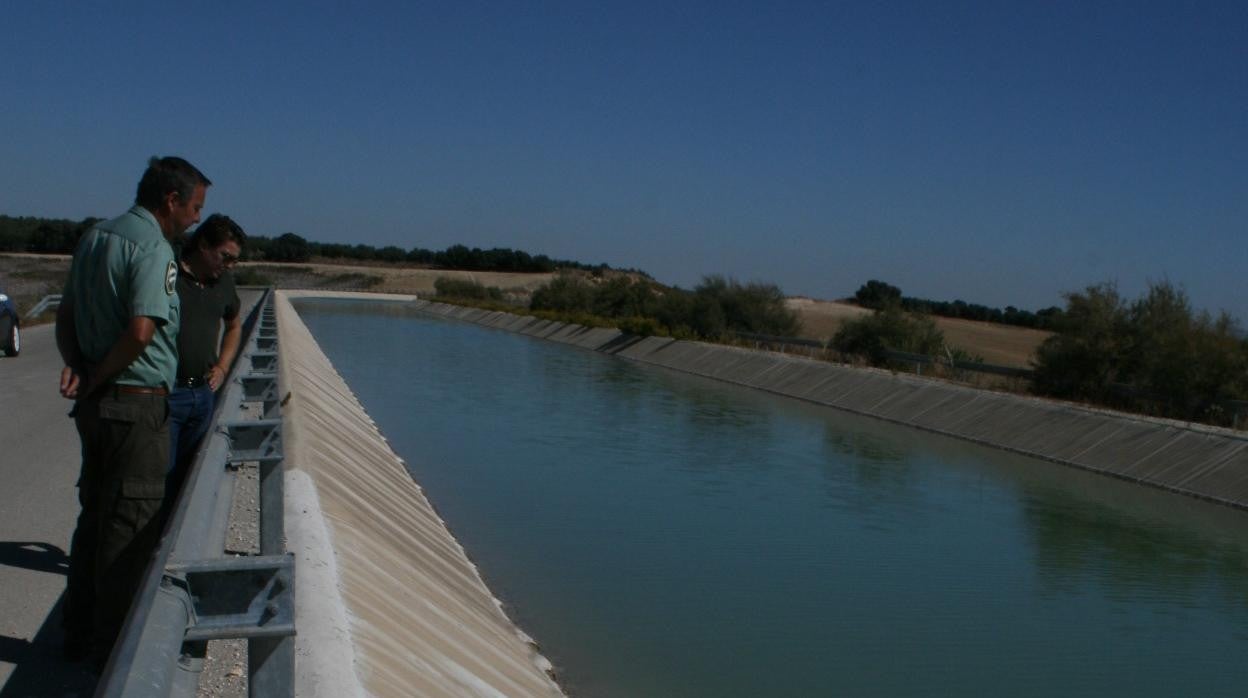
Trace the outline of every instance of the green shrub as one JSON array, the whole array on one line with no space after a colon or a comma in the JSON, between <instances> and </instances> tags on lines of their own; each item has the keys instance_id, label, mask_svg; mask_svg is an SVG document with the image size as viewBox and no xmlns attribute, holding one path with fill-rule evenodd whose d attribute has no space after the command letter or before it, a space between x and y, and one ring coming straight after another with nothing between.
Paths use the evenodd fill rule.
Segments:
<instances>
[{"instance_id":1,"label":"green shrub","mask_svg":"<svg viewBox=\"0 0 1248 698\"><path fill-rule=\"evenodd\" d=\"M1038 393L1070 399L1106 402L1111 398L1111 385L1118 381L1125 361L1129 319L1126 305L1113 284L1101 284L1087 287L1084 292L1066 294L1067 306L1056 327L1056 334L1045 340L1037 350L1035 362L1034 388Z\"/></svg>"},{"instance_id":2,"label":"green shrub","mask_svg":"<svg viewBox=\"0 0 1248 698\"><path fill-rule=\"evenodd\" d=\"M642 317L653 316L657 301L651 283L635 280L626 276L618 276L594 286L592 296L592 312L597 315L615 318Z\"/></svg>"},{"instance_id":3,"label":"green shrub","mask_svg":"<svg viewBox=\"0 0 1248 698\"><path fill-rule=\"evenodd\" d=\"M718 340L737 332L791 336L797 333L799 325L796 314L786 308L780 288L771 284L755 283L744 285L721 276L709 276L692 292L672 287L663 287L650 280L621 275L610 277L604 274L600 280L585 278L583 274L565 273L533 292L530 310L575 315L583 315L612 320L620 327L636 334L666 334L679 337Z\"/></svg>"},{"instance_id":4,"label":"green shrub","mask_svg":"<svg viewBox=\"0 0 1248 698\"><path fill-rule=\"evenodd\" d=\"M434 282L436 296L440 298L457 298L502 301L504 297L502 290L497 287L487 287L475 281L466 279L459 279L448 277L439 277Z\"/></svg>"},{"instance_id":5,"label":"green shrub","mask_svg":"<svg viewBox=\"0 0 1248 698\"><path fill-rule=\"evenodd\" d=\"M695 315L691 320L695 329L707 337L714 337L724 333L715 331L721 316L724 331L737 332L787 336L796 335L800 325L796 314L785 306L783 293L779 287L773 284L756 282L743 285L733 279L717 275L705 276L694 290L695 301L692 309ZM707 313L710 317L699 319L696 315ZM705 333L697 327L701 323L705 328ZM713 307L718 306L718 313Z\"/></svg>"},{"instance_id":6,"label":"green shrub","mask_svg":"<svg viewBox=\"0 0 1248 698\"><path fill-rule=\"evenodd\" d=\"M890 364L888 352L896 351L935 356L941 354L944 346L944 336L929 316L906 313L895 305L890 305L869 315L843 323L832 340L832 346L840 352L865 357L872 365L885 366Z\"/></svg>"},{"instance_id":7,"label":"green shrub","mask_svg":"<svg viewBox=\"0 0 1248 698\"><path fill-rule=\"evenodd\" d=\"M1225 313L1215 317L1206 312L1194 312L1184 291L1168 282L1151 284L1143 296L1128 306L1111 283L1092 286L1079 293L1066 294L1067 308L1055 333L1036 350L1034 390L1038 393L1068 399L1089 401L1173 418L1226 423L1228 416L1224 401L1248 399L1248 342L1233 319Z\"/></svg>"},{"instance_id":8,"label":"green shrub","mask_svg":"<svg viewBox=\"0 0 1248 698\"><path fill-rule=\"evenodd\" d=\"M531 296L530 305L531 310L546 310L564 313L592 313L594 305L594 288L574 274L564 273L557 276L545 285L535 290Z\"/></svg>"},{"instance_id":9,"label":"green shrub","mask_svg":"<svg viewBox=\"0 0 1248 698\"><path fill-rule=\"evenodd\" d=\"M667 336L671 333L654 318L635 316L620 319L615 326L620 330L627 333L639 336Z\"/></svg>"}]
</instances>

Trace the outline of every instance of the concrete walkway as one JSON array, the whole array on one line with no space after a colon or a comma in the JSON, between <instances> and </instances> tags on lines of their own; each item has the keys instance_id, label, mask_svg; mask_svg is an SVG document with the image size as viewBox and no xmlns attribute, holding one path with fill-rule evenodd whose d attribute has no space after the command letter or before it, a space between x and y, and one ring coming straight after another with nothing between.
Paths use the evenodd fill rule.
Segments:
<instances>
[{"instance_id":1,"label":"concrete walkway","mask_svg":"<svg viewBox=\"0 0 1248 698\"><path fill-rule=\"evenodd\" d=\"M75 485L79 468L79 442L72 420L66 416L72 404L58 395L57 386L62 363L55 347L52 325L24 329L22 355L14 358L0 358L0 697L91 695L95 681L82 664L71 664L61 661L60 601L64 591L69 543L79 509Z\"/></svg>"},{"instance_id":2,"label":"concrete walkway","mask_svg":"<svg viewBox=\"0 0 1248 698\"><path fill-rule=\"evenodd\" d=\"M60 605L65 587L69 546L79 510L76 485L80 464L79 437L68 413L73 403L60 397L57 389L62 363L55 345L54 328L51 324L23 329L21 354L15 358L0 357L0 698L24 696L90 696L97 682L84 663L71 664L61 660ZM261 296L259 290L240 290L244 318Z\"/></svg>"}]
</instances>

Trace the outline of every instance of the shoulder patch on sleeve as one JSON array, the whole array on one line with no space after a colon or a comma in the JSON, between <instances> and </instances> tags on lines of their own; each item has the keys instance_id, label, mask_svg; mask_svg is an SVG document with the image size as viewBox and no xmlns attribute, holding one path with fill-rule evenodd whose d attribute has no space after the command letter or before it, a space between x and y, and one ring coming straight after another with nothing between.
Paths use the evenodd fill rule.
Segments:
<instances>
[{"instance_id":1,"label":"shoulder patch on sleeve","mask_svg":"<svg viewBox=\"0 0 1248 698\"><path fill-rule=\"evenodd\" d=\"M168 262L165 279L165 290L167 295L171 295L174 293L177 276L177 266L175 261L171 260Z\"/></svg>"}]
</instances>

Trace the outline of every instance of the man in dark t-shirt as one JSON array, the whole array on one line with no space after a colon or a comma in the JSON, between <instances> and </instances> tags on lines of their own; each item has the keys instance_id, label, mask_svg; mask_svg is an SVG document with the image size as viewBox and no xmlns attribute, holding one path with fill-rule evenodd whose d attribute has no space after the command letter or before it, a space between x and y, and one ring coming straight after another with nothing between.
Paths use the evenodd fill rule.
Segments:
<instances>
[{"instance_id":1,"label":"man in dark t-shirt","mask_svg":"<svg viewBox=\"0 0 1248 698\"><path fill-rule=\"evenodd\" d=\"M177 339L179 357L175 386L169 397L171 447L169 472L166 485L166 507L171 508L195 453L206 432L213 413L216 392L223 383L238 349L241 335L240 304L231 270L237 262L246 238L244 231L226 215L212 214L196 229L182 249L176 286L182 309L182 322Z\"/></svg>"}]
</instances>

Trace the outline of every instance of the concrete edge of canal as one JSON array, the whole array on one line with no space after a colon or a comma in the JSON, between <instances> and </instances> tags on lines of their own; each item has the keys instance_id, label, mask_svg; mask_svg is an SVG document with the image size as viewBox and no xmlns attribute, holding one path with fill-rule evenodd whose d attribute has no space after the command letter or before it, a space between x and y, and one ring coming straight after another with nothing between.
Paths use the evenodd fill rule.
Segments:
<instances>
[{"instance_id":1,"label":"concrete edge of canal","mask_svg":"<svg viewBox=\"0 0 1248 698\"><path fill-rule=\"evenodd\" d=\"M1248 509L1248 435L1231 430L1102 410L1021 395L988 391L917 376L849 366L771 352L658 337L636 337L613 329L591 328L506 313L419 300L414 302L423 312L529 335L795 398L1191 496L1240 509Z\"/></svg>"},{"instance_id":2,"label":"concrete edge of canal","mask_svg":"<svg viewBox=\"0 0 1248 698\"><path fill-rule=\"evenodd\" d=\"M287 498L288 549L296 555L300 581L297 587L296 696L404 695L441 696L563 696L550 674L551 666L532 641L508 618L461 547L291 306L292 297L361 297L411 301L414 297L279 291L276 298L280 353L279 364L289 401L283 408Z\"/></svg>"}]
</instances>

